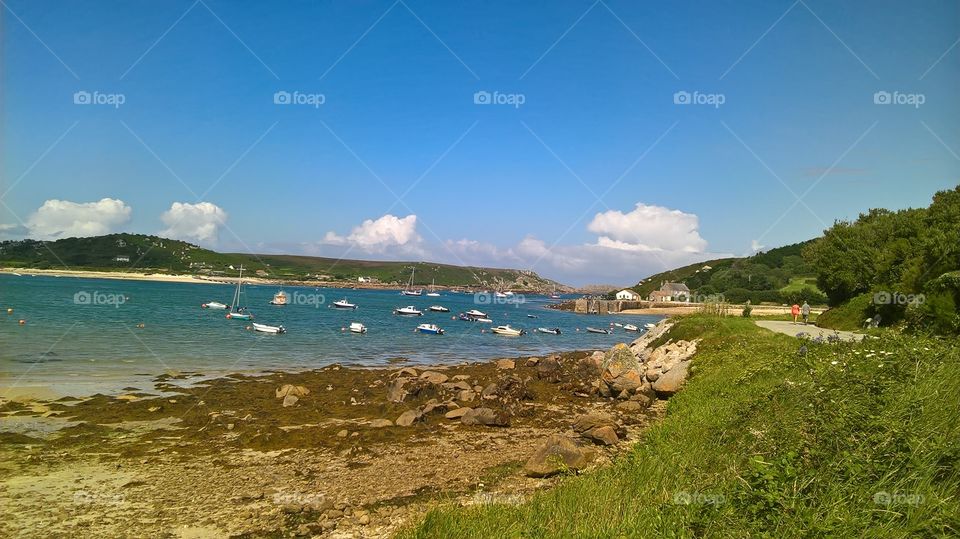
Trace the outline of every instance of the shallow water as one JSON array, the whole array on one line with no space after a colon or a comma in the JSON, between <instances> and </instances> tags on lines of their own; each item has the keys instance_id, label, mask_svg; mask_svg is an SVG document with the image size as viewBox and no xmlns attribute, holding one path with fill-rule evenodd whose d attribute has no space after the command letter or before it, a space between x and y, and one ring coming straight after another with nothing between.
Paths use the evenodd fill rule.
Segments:
<instances>
[{"instance_id":1,"label":"shallow water","mask_svg":"<svg viewBox=\"0 0 960 539\"><path fill-rule=\"evenodd\" d=\"M440 364L571 350L602 348L637 337L618 328L613 335L585 333L586 326L607 327L614 322L642 324L659 320L660 316L588 316L546 309L554 300L541 296L524 296L507 303L487 296L443 292L441 297L404 297L396 291L284 287L292 304L281 307L268 305L278 286L245 286L245 303L260 323L286 326L286 335L265 335L245 329L251 322L225 319L225 311L200 308L201 303L213 300L230 303L234 287L223 285L92 279L26 275L0 275L0 382L1 386L61 384L73 387L69 394L87 393L106 385L116 390L133 380L170 371L214 373L308 369L335 363L380 367L392 358L407 358L410 364ZM451 320L458 313L474 308L487 313L494 323L489 324ZM502 323L529 330L522 338L491 335L489 328ZM417 334L413 330L419 323L435 323L447 332L443 336ZM421 317L393 316L392 309L411 304L425 312ZM366 324L369 333L360 336L342 330L353 320ZM356 311L330 308L330 303L344 297L360 306ZM561 336L534 333L535 327L561 327ZM451 313L431 313L426 308L435 304L448 307ZM12 315L4 314L8 307L15 309Z\"/></svg>"}]
</instances>

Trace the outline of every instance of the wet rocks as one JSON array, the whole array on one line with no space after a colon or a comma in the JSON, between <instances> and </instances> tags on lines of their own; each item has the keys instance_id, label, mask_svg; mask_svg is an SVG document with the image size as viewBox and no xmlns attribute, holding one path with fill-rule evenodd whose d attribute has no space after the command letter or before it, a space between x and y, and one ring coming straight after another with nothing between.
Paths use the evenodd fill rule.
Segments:
<instances>
[{"instance_id":1,"label":"wet rocks","mask_svg":"<svg viewBox=\"0 0 960 539\"><path fill-rule=\"evenodd\" d=\"M387 401L394 403L399 403L403 402L407 394L408 393L404 390L404 386L409 379L400 377L394 380L390 385L387 392Z\"/></svg>"},{"instance_id":2,"label":"wet rocks","mask_svg":"<svg viewBox=\"0 0 960 539\"><path fill-rule=\"evenodd\" d=\"M561 367L558 356L552 355L537 362L536 366L538 378L549 382L555 383L560 381Z\"/></svg>"},{"instance_id":3,"label":"wet rocks","mask_svg":"<svg viewBox=\"0 0 960 539\"><path fill-rule=\"evenodd\" d=\"M420 379L432 384L442 384L446 382L450 378L446 375L435 371L426 371L419 375Z\"/></svg>"},{"instance_id":4,"label":"wet rocks","mask_svg":"<svg viewBox=\"0 0 960 539\"><path fill-rule=\"evenodd\" d=\"M547 477L565 472L578 471L587 467L595 458L594 451L577 445L575 441L568 437L560 435L552 435L545 441L525 463L524 468L527 475L533 477Z\"/></svg>"},{"instance_id":5,"label":"wet rocks","mask_svg":"<svg viewBox=\"0 0 960 539\"><path fill-rule=\"evenodd\" d=\"M461 420L462 424L467 425L500 426L510 426L510 419L509 414L503 411L496 411L490 408L484 407L469 410L462 415Z\"/></svg>"},{"instance_id":6,"label":"wet rocks","mask_svg":"<svg viewBox=\"0 0 960 539\"><path fill-rule=\"evenodd\" d=\"M301 385L284 384L275 391L276 398L284 398L291 395L298 398L303 397L310 393L309 389Z\"/></svg>"},{"instance_id":7,"label":"wet rocks","mask_svg":"<svg viewBox=\"0 0 960 539\"><path fill-rule=\"evenodd\" d=\"M445 414L446 419L459 419L472 410L472 407L462 407L450 411Z\"/></svg>"},{"instance_id":8,"label":"wet rocks","mask_svg":"<svg viewBox=\"0 0 960 539\"><path fill-rule=\"evenodd\" d=\"M577 417L572 426L573 430L585 438L601 445L613 445L619 442L621 436L625 436L625 430L610 416L604 413L594 412Z\"/></svg>"},{"instance_id":9,"label":"wet rocks","mask_svg":"<svg viewBox=\"0 0 960 539\"><path fill-rule=\"evenodd\" d=\"M399 416L395 422L397 426L408 427L419 421L423 419L423 412L419 409L415 409L413 410L408 410L403 413Z\"/></svg>"},{"instance_id":10,"label":"wet rocks","mask_svg":"<svg viewBox=\"0 0 960 539\"><path fill-rule=\"evenodd\" d=\"M501 359L496 361L496 365L498 369L503 370L510 370L515 369L516 365L515 360L511 359Z\"/></svg>"}]
</instances>

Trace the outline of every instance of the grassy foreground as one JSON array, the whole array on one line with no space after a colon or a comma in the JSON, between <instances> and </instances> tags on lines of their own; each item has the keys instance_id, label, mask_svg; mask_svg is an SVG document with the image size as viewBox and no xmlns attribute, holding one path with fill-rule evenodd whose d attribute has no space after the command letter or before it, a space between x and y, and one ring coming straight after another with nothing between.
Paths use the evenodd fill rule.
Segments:
<instances>
[{"instance_id":1,"label":"grassy foreground","mask_svg":"<svg viewBox=\"0 0 960 539\"><path fill-rule=\"evenodd\" d=\"M670 400L667 418L651 429L629 454L611 466L564 480L558 487L541 493L520 506L489 504L464 507L445 506L431 511L417 528L405 531L405 537L529 537L552 536L611 537L830 537L933 537L960 536L960 351L956 342L890 335L858 344L807 344L807 354L799 354L800 341L757 328L750 320L699 316L683 318L672 331L672 338L703 337L691 380L682 392Z\"/></svg>"}]
</instances>

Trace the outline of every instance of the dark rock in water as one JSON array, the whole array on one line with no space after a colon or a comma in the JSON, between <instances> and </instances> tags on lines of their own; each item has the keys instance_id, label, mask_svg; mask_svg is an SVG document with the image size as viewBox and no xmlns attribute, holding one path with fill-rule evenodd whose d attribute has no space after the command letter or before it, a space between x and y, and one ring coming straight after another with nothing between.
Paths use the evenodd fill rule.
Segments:
<instances>
[{"instance_id":1,"label":"dark rock in water","mask_svg":"<svg viewBox=\"0 0 960 539\"><path fill-rule=\"evenodd\" d=\"M471 409L462 416L461 421L464 425L504 426L510 426L510 417L506 412L500 411L496 411L490 408L483 407L481 408Z\"/></svg>"},{"instance_id":2,"label":"dark rock in water","mask_svg":"<svg viewBox=\"0 0 960 539\"><path fill-rule=\"evenodd\" d=\"M537 363L537 374L539 379L551 382L559 382L560 378L561 365L557 356L548 356Z\"/></svg>"},{"instance_id":3,"label":"dark rock in water","mask_svg":"<svg viewBox=\"0 0 960 539\"><path fill-rule=\"evenodd\" d=\"M580 447L570 438L562 435L551 435L526 462L524 468L527 474L532 477L547 477L567 471L578 471L587 467L596 458L593 450Z\"/></svg>"},{"instance_id":4,"label":"dark rock in water","mask_svg":"<svg viewBox=\"0 0 960 539\"><path fill-rule=\"evenodd\" d=\"M667 397L671 396L680 390L688 375L690 361L682 361L667 372L663 374L656 380L652 383L652 388L659 397Z\"/></svg>"},{"instance_id":5,"label":"dark rock in water","mask_svg":"<svg viewBox=\"0 0 960 539\"><path fill-rule=\"evenodd\" d=\"M418 409L414 410L409 410L400 415L396 421L396 426L402 426L407 427L412 425L416 422L420 421L423 417L423 413Z\"/></svg>"}]
</instances>

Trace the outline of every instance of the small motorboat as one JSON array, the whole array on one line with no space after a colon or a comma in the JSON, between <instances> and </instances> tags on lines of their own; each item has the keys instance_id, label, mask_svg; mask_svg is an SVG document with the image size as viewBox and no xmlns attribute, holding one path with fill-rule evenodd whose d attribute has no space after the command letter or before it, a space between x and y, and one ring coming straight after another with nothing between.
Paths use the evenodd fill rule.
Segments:
<instances>
[{"instance_id":1,"label":"small motorboat","mask_svg":"<svg viewBox=\"0 0 960 539\"><path fill-rule=\"evenodd\" d=\"M359 322L352 322L348 328L350 332L355 333L362 334L367 332L366 326Z\"/></svg>"},{"instance_id":2,"label":"small motorboat","mask_svg":"<svg viewBox=\"0 0 960 539\"><path fill-rule=\"evenodd\" d=\"M493 322L492 319L487 318L483 317L485 318L477 318L473 319L477 322L486 323L491 323Z\"/></svg>"},{"instance_id":3,"label":"small motorboat","mask_svg":"<svg viewBox=\"0 0 960 539\"><path fill-rule=\"evenodd\" d=\"M229 306L220 302L214 301L203 303L200 307L207 309L217 309L222 310L229 309Z\"/></svg>"},{"instance_id":4,"label":"small motorboat","mask_svg":"<svg viewBox=\"0 0 960 539\"><path fill-rule=\"evenodd\" d=\"M254 317L252 313L248 313L243 311L239 311L235 312L231 312L226 314L226 318L233 320L253 320Z\"/></svg>"},{"instance_id":5,"label":"small motorboat","mask_svg":"<svg viewBox=\"0 0 960 539\"><path fill-rule=\"evenodd\" d=\"M274 326L256 323L254 322L252 325L254 330L260 332L272 334L284 334L286 331L283 325L278 326Z\"/></svg>"},{"instance_id":6,"label":"small motorboat","mask_svg":"<svg viewBox=\"0 0 960 539\"><path fill-rule=\"evenodd\" d=\"M288 298L286 294L283 290L279 290L273 297L269 304L279 306L288 305Z\"/></svg>"},{"instance_id":7,"label":"small motorboat","mask_svg":"<svg viewBox=\"0 0 960 539\"><path fill-rule=\"evenodd\" d=\"M610 334L612 330L606 329L596 328L590 327L586 327L586 331L590 333L603 334Z\"/></svg>"},{"instance_id":8,"label":"small motorboat","mask_svg":"<svg viewBox=\"0 0 960 539\"><path fill-rule=\"evenodd\" d=\"M526 317L529 318L535 319L539 317L538 316L533 314L527 314Z\"/></svg>"},{"instance_id":9,"label":"small motorboat","mask_svg":"<svg viewBox=\"0 0 960 539\"><path fill-rule=\"evenodd\" d=\"M346 298L341 298L343 299L333 302L333 307L340 309L356 309L358 305L348 302Z\"/></svg>"},{"instance_id":10,"label":"small motorboat","mask_svg":"<svg viewBox=\"0 0 960 539\"><path fill-rule=\"evenodd\" d=\"M475 318L486 318L487 314L475 309L471 309L471 310L466 311L465 315Z\"/></svg>"},{"instance_id":11,"label":"small motorboat","mask_svg":"<svg viewBox=\"0 0 960 539\"><path fill-rule=\"evenodd\" d=\"M433 312L450 312L450 311L447 307L437 305L429 306L429 310Z\"/></svg>"},{"instance_id":12,"label":"small motorboat","mask_svg":"<svg viewBox=\"0 0 960 539\"><path fill-rule=\"evenodd\" d=\"M392 312L397 315L405 315L422 316L423 312L419 310L412 306L405 306L407 307L397 308Z\"/></svg>"},{"instance_id":13,"label":"small motorboat","mask_svg":"<svg viewBox=\"0 0 960 539\"><path fill-rule=\"evenodd\" d=\"M511 336L520 336L526 334L525 330L521 329L515 329L508 325L500 325L502 326L497 326L491 329L492 332L498 335Z\"/></svg>"},{"instance_id":14,"label":"small motorboat","mask_svg":"<svg viewBox=\"0 0 960 539\"><path fill-rule=\"evenodd\" d=\"M639 332L640 330L636 325L630 324L625 324L622 326L625 331Z\"/></svg>"},{"instance_id":15,"label":"small motorboat","mask_svg":"<svg viewBox=\"0 0 960 539\"><path fill-rule=\"evenodd\" d=\"M648 323L644 324L644 326L645 329L650 330L656 327L656 325L652 323Z\"/></svg>"},{"instance_id":16,"label":"small motorboat","mask_svg":"<svg viewBox=\"0 0 960 539\"><path fill-rule=\"evenodd\" d=\"M537 332L542 333L558 335L561 335L561 330L558 328L547 328L539 327L541 328L537 328Z\"/></svg>"},{"instance_id":17,"label":"small motorboat","mask_svg":"<svg viewBox=\"0 0 960 539\"><path fill-rule=\"evenodd\" d=\"M508 297L508 295L504 293L498 291L494 293L494 297L498 299L504 299Z\"/></svg>"},{"instance_id":18,"label":"small motorboat","mask_svg":"<svg viewBox=\"0 0 960 539\"><path fill-rule=\"evenodd\" d=\"M445 331L434 324L420 324L415 330L420 333L442 335Z\"/></svg>"},{"instance_id":19,"label":"small motorboat","mask_svg":"<svg viewBox=\"0 0 960 539\"><path fill-rule=\"evenodd\" d=\"M463 313L458 314L458 319L462 321L476 321L476 318L472 317L469 316Z\"/></svg>"}]
</instances>

